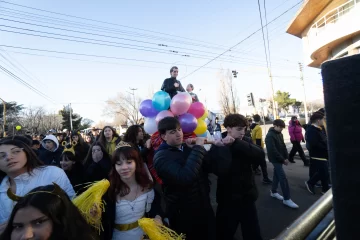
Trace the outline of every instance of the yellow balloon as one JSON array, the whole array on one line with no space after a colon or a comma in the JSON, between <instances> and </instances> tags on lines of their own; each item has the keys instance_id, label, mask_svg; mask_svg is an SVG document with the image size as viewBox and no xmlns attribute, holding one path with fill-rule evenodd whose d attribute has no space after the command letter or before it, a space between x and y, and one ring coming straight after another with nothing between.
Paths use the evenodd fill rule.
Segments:
<instances>
[{"instance_id":1,"label":"yellow balloon","mask_svg":"<svg viewBox=\"0 0 360 240\"><path fill-rule=\"evenodd\" d=\"M207 129L207 125L205 121L201 119L198 119L198 123L197 127L194 132L197 135L201 135L205 133Z\"/></svg>"},{"instance_id":2,"label":"yellow balloon","mask_svg":"<svg viewBox=\"0 0 360 240\"><path fill-rule=\"evenodd\" d=\"M202 117L201 117L198 119L205 120L208 116L208 110L205 110L205 112Z\"/></svg>"},{"instance_id":3,"label":"yellow balloon","mask_svg":"<svg viewBox=\"0 0 360 240\"><path fill-rule=\"evenodd\" d=\"M17 126L15 127L17 131L21 130L22 127L21 126Z\"/></svg>"}]
</instances>

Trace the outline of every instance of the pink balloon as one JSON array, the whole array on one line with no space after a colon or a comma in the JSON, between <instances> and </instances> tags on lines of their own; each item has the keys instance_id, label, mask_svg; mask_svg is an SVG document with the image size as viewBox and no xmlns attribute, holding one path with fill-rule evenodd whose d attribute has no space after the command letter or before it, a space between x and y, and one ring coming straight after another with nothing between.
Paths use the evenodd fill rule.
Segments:
<instances>
[{"instance_id":1,"label":"pink balloon","mask_svg":"<svg viewBox=\"0 0 360 240\"><path fill-rule=\"evenodd\" d=\"M202 117L204 115L205 111L205 106L200 102L194 102L196 103L192 103L188 111L188 113L192 114L194 116L198 119Z\"/></svg>"},{"instance_id":2,"label":"pink balloon","mask_svg":"<svg viewBox=\"0 0 360 240\"><path fill-rule=\"evenodd\" d=\"M172 113L174 113L176 115L181 115L187 113L191 105L192 101L192 99L189 93L183 92L176 94L172 99L170 106Z\"/></svg>"},{"instance_id":3,"label":"pink balloon","mask_svg":"<svg viewBox=\"0 0 360 240\"><path fill-rule=\"evenodd\" d=\"M159 112L156 117L156 119L155 119L158 124L159 122L160 121L164 118L167 117L174 117L174 115L171 111L167 110L162 110L164 111Z\"/></svg>"}]
</instances>

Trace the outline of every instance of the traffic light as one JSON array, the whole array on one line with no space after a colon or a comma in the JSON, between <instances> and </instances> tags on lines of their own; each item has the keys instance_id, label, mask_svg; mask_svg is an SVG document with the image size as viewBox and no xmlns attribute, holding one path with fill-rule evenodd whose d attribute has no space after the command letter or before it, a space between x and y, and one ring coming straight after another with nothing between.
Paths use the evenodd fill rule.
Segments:
<instances>
[{"instance_id":1,"label":"traffic light","mask_svg":"<svg viewBox=\"0 0 360 240\"><path fill-rule=\"evenodd\" d=\"M238 78L237 77L238 72L235 70L232 71L234 78Z\"/></svg>"},{"instance_id":2,"label":"traffic light","mask_svg":"<svg viewBox=\"0 0 360 240\"><path fill-rule=\"evenodd\" d=\"M252 93L251 93L247 95L247 98L248 106L254 106L255 107L253 95Z\"/></svg>"}]
</instances>

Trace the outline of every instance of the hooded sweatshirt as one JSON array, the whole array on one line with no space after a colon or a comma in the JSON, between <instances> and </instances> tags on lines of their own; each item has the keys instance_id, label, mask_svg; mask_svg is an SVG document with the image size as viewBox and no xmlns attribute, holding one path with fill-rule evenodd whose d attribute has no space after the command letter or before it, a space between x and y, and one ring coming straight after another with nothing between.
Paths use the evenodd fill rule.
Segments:
<instances>
[{"instance_id":1,"label":"hooded sweatshirt","mask_svg":"<svg viewBox=\"0 0 360 240\"><path fill-rule=\"evenodd\" d=\"M112 156L112 155L115 150L116 146L120 141L121 139L117 137L113 137L113 138L110 142L106 142L106 149L109 155Z\"/></svg>"},{"instance_id":2,"label":"hooded sweatshirt","mask_svg":"<svg viewBox=\"0 0 360 240\"><path fill-rule=\"evenodd\" d=\"M42 144L43 148L40 153L39 157L42 162L46 165L53 165L60 166L60 157L62 153L63 148L59 146L59 143L57 139L54 135L48 135L43 139ZM45 146L45 142L46 140L50 140L54 142L56 146L54 150L52 151L47 150Z\"/></svg>"}]
</instances>

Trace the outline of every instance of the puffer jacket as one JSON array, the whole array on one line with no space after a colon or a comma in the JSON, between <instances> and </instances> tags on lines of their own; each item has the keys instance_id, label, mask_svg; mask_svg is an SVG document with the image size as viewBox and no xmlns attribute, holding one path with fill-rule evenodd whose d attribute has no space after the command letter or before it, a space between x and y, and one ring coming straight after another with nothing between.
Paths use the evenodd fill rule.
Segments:
<instances>
[{"instance_id":1,"label":"puffer jacket","mask_svg":"<svg viewBox=\"0 0 360 240\"><path fill-rule=\"evenodd\" d=\"M302 127L298 121L289 121L289 125L288 129L290 137L290 140L300 142L305 139L304 138L302 131Z\"/></svg>"},{"instance_id":2,"label":"puffer jacket","mask_svg":"<svg viewBox=\"0 0 360 240\"><path fill-rule=\"evenodd\" d=\"M158 149L154 157L154 166L158 175L162 179L164 196L168 207L180 210L186 208L189 204L198 205L200 206L205 204L210 203L209 194L210 190L207 175L203 168L203 162L205 158L206 151L203 147L195 145L193 148L189 148L185 145L180 149L170 146L164 142Z\"/></svg>"},{"instance_id":3,"label":"puffer jacket","mask_svg":"<svg viewBox=\"0 0 360 240\"><path fill-rule=\"evenodd\" d=\"M286 146L284 142L283 135L281 132L277 132L273 127L271 128L270 128L265 139L265 142L269 161L273 163L283 163L287 158L288 160L288 152Z\"/></svg>"}]
</instances>

